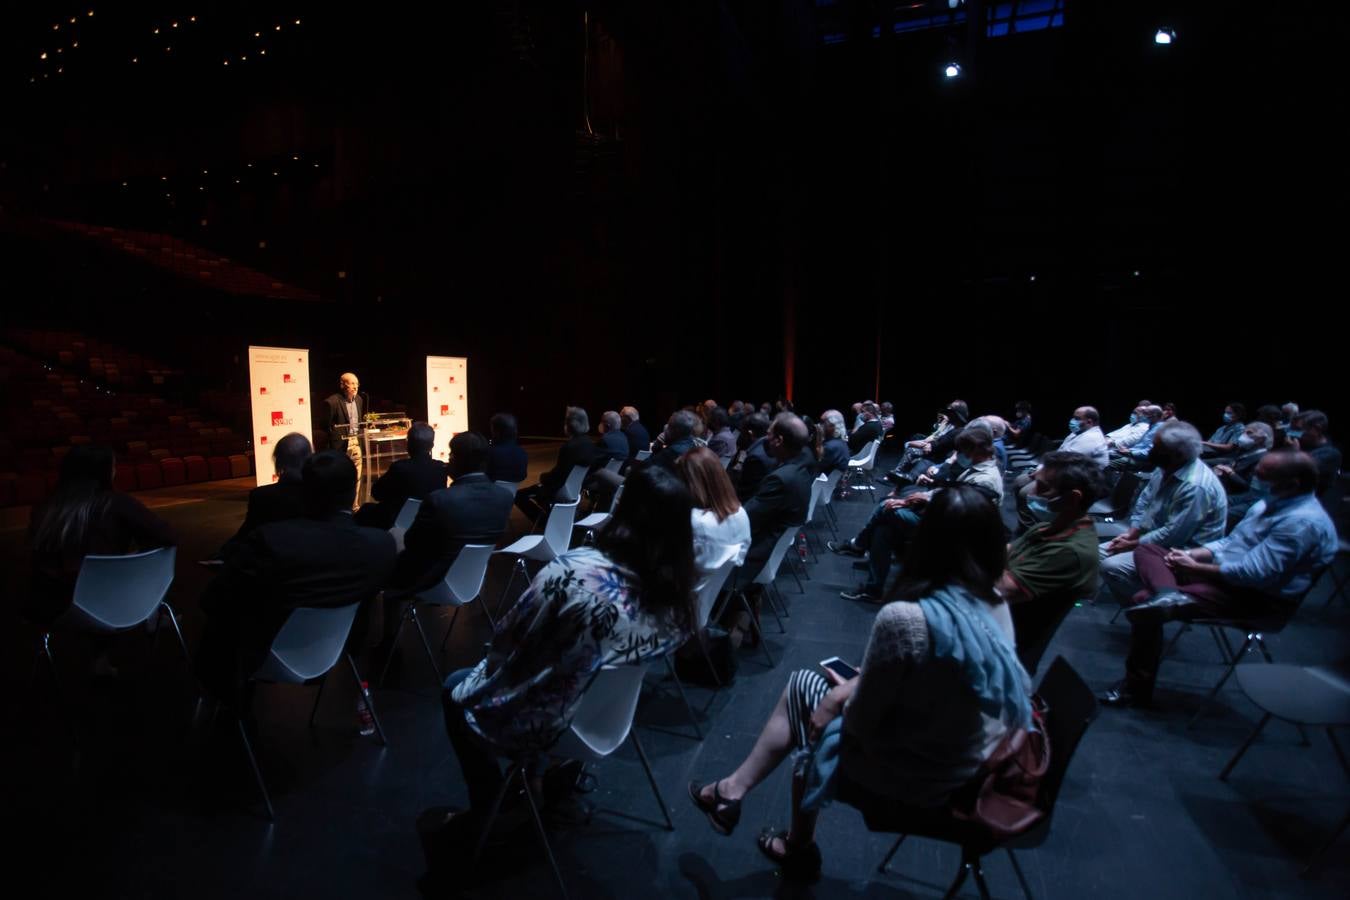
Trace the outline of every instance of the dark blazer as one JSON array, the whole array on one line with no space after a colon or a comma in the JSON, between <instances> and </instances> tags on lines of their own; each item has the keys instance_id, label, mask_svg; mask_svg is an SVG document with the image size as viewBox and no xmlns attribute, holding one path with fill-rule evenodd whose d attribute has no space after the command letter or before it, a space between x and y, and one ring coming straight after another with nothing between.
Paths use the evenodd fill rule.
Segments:
<instances>
[{"instance_id":1,"label":"dark blazer","mask_svg":"<svg viewBox=\"0 0 1350 900\"><path fill-rule=\"evenodd\" d=\"M345 401L341 393L333 393L325 401L329 410L329 414L326 429L329 433L329 446L334 449L345 451L347 446L347 439L335 436L335 426L355 424L349 421ZM364 397L358 393L354 400L357 409L358 423L363 419L367 411Z\"/></svg>"},{"instance_id":2,"label":"dark blazer","mask_svg":"<svg viewBox=\"0 0 1350 900\"><path fill-rule=\"evenodd\" d=\"M511 482L519 484L527 478L528 455L518 443L512 441L507 443L491 445L488 450L486 473L490 480Z\"/></svg>"},{"instance_id":3,"label":"dark blazer","mask_svg":"<svg viewBox=\"0 0 1350 900\"><path fill-rule=\"evenodd\" d=\"M649 464L658 465L672 472L676 472L676 463L681 456L695 446L693 438L685 438L653 454L648 460Z\"/></svg>"},{"instance_id":4,"label":"dark blazer","mask_svg":"<svg viewBox=\"0 0 1350 900\"><path fill-rule=\"evenodd\" d=\"M747 448L745 458L742 463L737 484L738 497L743 503L755 494L764 478L776 464L766 450L764 437L759 437Z\"/></svg>"},{"instance_id":5,"label":"dark blazer","mask_svg":"<svg viewBox=\"0 0 1350 900\"><path fill-rule=\"evenodd\" d=\"M428 456L420 458L411 458L397 461L372 486L372 497L377 502L364 504L358 513L357 523L364 526L387 529L393 526L401 509L408 499L424 499L430 492L446 487L446 469L444 463Z\"/></svg>"},{"instance_id":6,"label":"dark blazer","mask_svg":"<svg viewBox=\"0 0 1350 900\"><path fill-rule=\"evenodd\" d=\"M598 446L598 455L603 458L599 460L602 465L614 459L626 460L629 456L629 443L626 435L621 431L607 431L601 436Z\"/></svg>"},{"instance_id":7,"label":"dark blazer","mask_svg":"<svg viewBox=\"0 0 1350 900\"><path fill-rule=\"evenodd\" d=\"M302 481L298 473L292 476L283 476L274 483L257 487L249 492L246 518L230 541L238 541L258 527L271 523L305 516Z\"/></svg>"},{"instance_id":8,"label":"dark blazer","mask_svg":"<svg viewBox=\"0 0 1350 900\"><path fill-rule=\"evenodd\" d=\"M788 527L803 524L808 510L812 483L815 478L816 461L811 451L804 448L796 457L782 464L765 476L754 496L745 503L745 509L750 520L751 544L741 576L742 583L755 576L767 560L775 543Z\"/></svg>"},{"instance_id":9,"label":"dark blazer","mask_svg":"<svg viewBox=\"0 0 1350 900\"><path fill-rule=\"evenodd\" d=\"M426 589L442 579L465 544L496 544L504 533L513 504L513 495L502 490L484 473L471 473L460 477L449 487L432 492L425 497L416 518L404 537L405 551L399 555L391 582L398 590L413 593Z\"/></svg>"},{"instance_id":10,"label":"dark blazer","mask_svg":"<svg viewBox=\"0 0 1350 900\"><path fill-rule=\"evenodd\" d=\"M198 671L206 685L221 699L232 699L234 692L265 658L268 648L292 610L302 607L335 607L372 600L392 574L396 555L395 539L386 531L358 526L350 514L338 512L324 518L300 518L266 524L222 549L224 569L203 594L201 604L208 621L197 656Z\"/></svg>"},{"instance_id":11,"label":"dark blazer","mask_svg":"<svg viewBox=\"0 0 1350 900\"><path fill-rule=\"evenodd\" d=\"M828 475L837 470L847 471L847 462L851 457L848 446L842 438L834 438L824 442L822 446L822 455L817 465L817 475Z\"/></svg>"},{"instance_id":12,"label":"dark blazer","mask_svg":"<svg viewBox=\"0 0 1350 900\"><path fill-rule=\"evenodd\" d=\"M651 439L650 434L640 421L635 421L623 427L623 432L629 444L628 458L634 457L638 451L645 451L650 449Z\"/></svg>"},{"instance_id":13,"label":"dark blazer","mask_svg":"<svg viewBox=\"0 0 1350 900\"><path fill-rule=\"evenodd\" d=\"M575 435L560 448L555 466L540 477L541 490L539 494L540 500L546 504L553 502L558 492L564 485L574 466L581 465L590 468L595 464L598 453L596 446L587 435Z\"/></svg>"},{"instance_id":14,"label":"dark blazer","mask_svg":"<svg viewBox=\"0 0 1350 900\"><path fill-rule=\"evenodd\" d=\"M880 420L872 420L862 424L849 438L848 445L850 456L854 456L861 452L864 447L872 441L881 439L883 432Z\"/></svg>"}]
</instances>

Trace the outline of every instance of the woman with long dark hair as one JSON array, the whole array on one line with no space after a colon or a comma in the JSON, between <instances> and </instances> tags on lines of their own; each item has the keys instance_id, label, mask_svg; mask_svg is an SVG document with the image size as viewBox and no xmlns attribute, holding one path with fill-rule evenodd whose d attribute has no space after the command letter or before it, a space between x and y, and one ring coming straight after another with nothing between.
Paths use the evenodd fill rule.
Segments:
<instances>
[{"instance_id":1,"label":"woman with long dark hair","mask_svg":"<svg viewBox=\"0 0 1350 900\"><path fill-rule=\"evenodd\" d=\"M676 469L689 488L693 505L691 519L695 564L700 576L706 575L717 567L729 547L738 546L736 566L744 562L751 538L749 518L738 498L719 457L711 448L697 447L688 451L676 461Z\"/></svg>"},{"instance_id":2,"label":"woman with long dark hair","mask_svg":"<svg viewBox=\"0 0 1350 900\"><path fill-rule=\"evenodd\" d=\"M30 592L24 603L23 614L31 621L48 624L69 609L83 558L88 555L124 555L176 544L170 526L143 506L138 500L113 490L115 458L111 448L86 445L72 448L62 460L59 480L53 494L32 514L28 536L32 554L33 579Z\"/></svg>"},{"instance_id":3,"label":"woman with long dark hair","mask_svg":"<svg viewBox=\"0 0 1350 900\"><path fill-rule=\"evenodd\" d=\"M625 481L624 493L609 523L597 533L595 546L569 551L544 567L508 613L499 621L487 655L477 666L454 673L446 680L443 700L447 730L469 789L472 819L486 813L502 784L498 756L518 756L544 752L567 728L592 674L605 664L629 664L665 654L684 642L697 628L690 494L680 478L658 466L638 467Z\"/></svg>"},{"instance_id":4,"label":"woman with long dark hair","mask_svg":"<svg viewBox=\"0 0 1350 900\"><path fill-rule=\"evenodd\" d=\"M690 784L690 797L719 833L730 834L739 822L742 798L796 750L791 828L762 834L757 846L792 878L810 881L820 876L821 856L813 837L818 810L845 781L852 792L886 797L901 805L939 807L976 773L1010 727L1026 727L1030 724L1029 680L1015 654L1010 613L993 588L1004 568L1006 550L1000 517L985 495L971 486L957 485L935 494L908 548L901 578L875 620L859 673L850 679L808 670L795 671L749 755L733 773L713 782Z\"/></svg>"}]
</instances>

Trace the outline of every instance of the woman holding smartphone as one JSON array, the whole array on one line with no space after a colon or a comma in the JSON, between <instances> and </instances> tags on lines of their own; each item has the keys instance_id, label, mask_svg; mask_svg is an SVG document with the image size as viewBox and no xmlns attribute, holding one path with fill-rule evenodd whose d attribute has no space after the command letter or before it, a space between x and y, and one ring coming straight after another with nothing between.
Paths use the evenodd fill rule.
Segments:
<instances>
[{"instance_id":1,"label":"woman holding smartphone","mask_svg":"<svg viewBox=\"0 0 1350 900\"><path fill-rule=\"evenodd\" d=\"M717 832L729 836L740 820L742 798L796 750L791 829L761 833L757 846L791 878L812 882L820 876L821 854L813 839L818 808L832 798L838 777L860 790L911 806L938 807L975 774L1009 728L1030 726L1030 680L1016 658L1010 613L993 589L1004 568L1006 550L999 513L978 490L959 484L935 495L909 546L901 578L875 620L859 674L846 679L837 665L794 672L749 755L733 773L715 781L690 785L690 796Z\"/></svg>"}]
</instances>

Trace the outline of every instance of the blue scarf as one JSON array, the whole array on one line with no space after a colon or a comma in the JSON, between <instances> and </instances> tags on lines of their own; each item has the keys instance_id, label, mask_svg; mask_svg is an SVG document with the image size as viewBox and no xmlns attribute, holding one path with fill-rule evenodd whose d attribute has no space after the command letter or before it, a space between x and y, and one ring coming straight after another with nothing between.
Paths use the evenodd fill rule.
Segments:
<instances>
[{"instance_id":1,"label":"blue scarf","mask_svg":"<svg viewBox=\"0 0 1350 900\"><path fill-rule=\"evenodd\" d=\"M949 658L959 665L967 683L979 699L981 711L991 717L1001 719L1011 727L1027 728L1031 727L1030 679L1017 657L1014 648L988 610L987 604L959 587L944 587L919 601L928 626L932 658Z\"/></svg>"}]
</instances>

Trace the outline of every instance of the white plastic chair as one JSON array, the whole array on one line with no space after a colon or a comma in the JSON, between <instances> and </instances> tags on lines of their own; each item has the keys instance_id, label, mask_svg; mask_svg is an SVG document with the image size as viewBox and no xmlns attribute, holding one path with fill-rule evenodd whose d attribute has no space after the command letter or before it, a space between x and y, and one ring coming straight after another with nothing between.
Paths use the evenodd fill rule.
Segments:
<instances>
[{"instance_id":1,"label":"white plastic chair","mask_svg":"<svg viewBox=\"0 0 1350 900\"><path fill-rule=\"evenodd\" d=\"M856 455L848 460L848 465L846 482L851 490L860 491L874 491L875 487L871 482L871 476L880 442L875 440L870 442ZM858 485L853 482L861 474L865 479L862 484Z\"/></svg>"},{"instance_id":2,"label":"white plastic chair","mask_svg":"<svg viewBox=\"0 0 1350 900\"><path fill-rule=\"evenodd\" d=\"M583 543L589 543L593 541L594 531L608 522L617 506L625 485L620 484L612 497L609 510L591 513L582 519L576 522L574 527L587 529L583 539Z\"/></svg>"},{"instance_id":3,"label":"white plastic chair","mask_svg":"<svg viewBox=\"0 0 1350 900\"><path fill-rule=\"evenodd\" d=\"M494 630L496 621L480 596L488 564L495 547L491 544L469 544L463 546L441 581L413 597L401 616L388 657L381 672L378 683L382 688L406 621L411 620L415 626L437 679L437 686L443 681L442 673L430 646L416 609L419 604L438 606L453 606L455 610L441 646L443 650L457 619L461 607L478 598Z\"/></svg>"},{"instance_id":4,"label":"white plastic chair","mask_svg":"<svg viewBox=\"0 0 1350 900\"><path fill-rule=\"evenodd\" d=\"M608 461L604 467L605 471L612 473L618 473L622 467L625 460L621 458L616 458Z\"/></svg>"},{"instance_id":5,"label":"white plastic chair","mask_svg":"<svg viewBox=\"0 0 1350 900\"><path fill-rule=\"evenodd\" d=\"M39 658L45 658L54 682L57 674L49 643L52 631L62 629L108 634L124 632L140 626L157 626L162 618L167 617L174 630L185 660L190 664L190 656L174 612L164 599L174 579L176 547L164 547L141 553L125 555L92 555L84 557L76 583L71 606L63 615L41 632L34 662L34 673Z\"/></svg>"},{"instance_id":6,"label":"white plastic chair","mask_svg":"<svg viewBox=\"0 0 1350 900\"><path fill-rule=\"evenodd\" d=\"M504 481L499 480L494 482L494 484L509 492L513 497L516 495L518 487L516 482Z\"/></svg>"},{"instance_id":7,"label":"white plastic chair","mask_svg":"<svg viewBox=\"0 0 1350 900\"><path fill-rule=\"evenodd\" d=\"M251 677L251 681L268 683L303 684L319 678L319 686L308 724L313 727L328 675L344 655L356 684L360 698L371 715L381 744L388 744L369 693L353 658L344 652L360 603L345 606L330 608L303 607L293 610L274 639L264 661ZM275 820L274 810L242 720L237 720L238 729L259 788L264 800L269 820Z\"/></svg>"},{"instance_id":8,"label":"white plastic chair","mask_svg":"<svg viewBox=\"0 0 1350 900\"><path fill-rule=\"evenodd\" d=\"M565 499L557 502L573 503L580 499L582 486L589 471L589 467L582 465L573 466L560 492ZM552 503L555 498L543 498Z\"/></svg>"},{"instance_id":9,"label":"white plastic chair","mask_svg":"<svg viewBox=\"0 0 1350 900\"><path fill-rule=\"evenodd\" d=\"M419 511L422 501L415 498L408 498L403 505L396 518L394 525L389 529L389 533L393 536L399 553L404 552L404 536L413 523Z\"/></svg>"},{"instance_id":10,"label":"white plastic chair","mask_svg":"<svg viewBox=\"0 0 1350 900\"><path fill-rule=\"evenodd\" d=\"M837 516L833 508L832 504L839 482L844 475L844 470L835 470L827 478L828 486L822 490L821 502L826 513L826 521L831 530L833 540L838 540L837 523Z\"/></svg>"},{"instance_id":11,"label":"white plastic chair","mask_svg":"<svg viewBox=\"0 0 1350 900\"><path fill-rule=\"evenodd\" d=\"M776 590L774 582L779 569L801 526L795 526L786 529L775 544L765 564L752 580L751 584L761 585L769 606L778 622L781 632L786 632L775 598ZM764 652L771 669L775 664L766 642L759 619L752 609L742 589L738 588L734 595L750 618L751 626Z\"/></svg>"},{"instance_id":12,"label":"white plastic chair","mask_svg":"<svg viewBox=\"0 0 1350 900\"><path fill-rule=\"evenodd\" d=\"M635 460L640 462L645 461L650 458L652 454L650 450L638 450L635 455Z\"/></svg>"},{"instance_id":13,"label":"white plastic chair","mask_svg":"<svg viewBox=\"0 0 1350 900\"><path fill-rule=\"evenodd\" d=\"M581 761L584 765L605 760L631 739L664 817L667 831L674 831L673 821L653 774L645 751L632 724L645 673L643 665L606 666L595 673L585 691L569 727L548 752L551 757ZM515 781L519 778L539 837L562 895L567 897L567 889L555 859L536 804L527 783L525 767L530 760L513 760L494 802L475 850L474 863L478 862L499 812L503 800Z\"/></svg>"},{"instance_id":14,"label":"white plastic chair","mask_svg":"<svg viewBox=\"0 0 1350 900\"><path fill-rule=\"evenodd\" d=\"M525 572L528 578L527 559L547 564L569 549L572 528L579 501L574 499L569 503L555 503L548 514L543 534L526 535L507 547L495 552L516 557L512 572L503 590L498 606L499 614L506 597L518 571Z\"/></svg>"}]
</instances>

